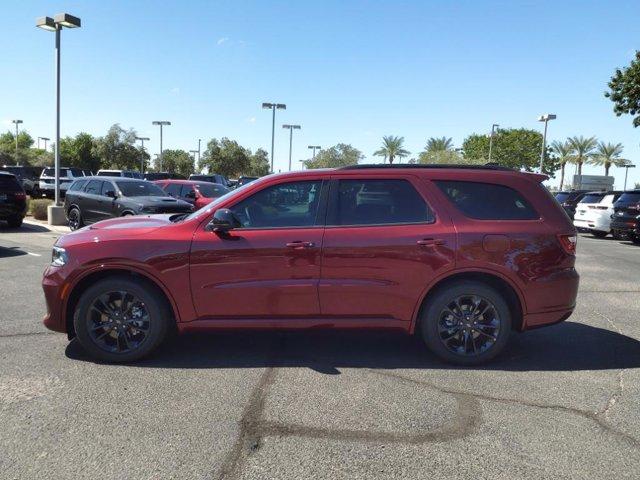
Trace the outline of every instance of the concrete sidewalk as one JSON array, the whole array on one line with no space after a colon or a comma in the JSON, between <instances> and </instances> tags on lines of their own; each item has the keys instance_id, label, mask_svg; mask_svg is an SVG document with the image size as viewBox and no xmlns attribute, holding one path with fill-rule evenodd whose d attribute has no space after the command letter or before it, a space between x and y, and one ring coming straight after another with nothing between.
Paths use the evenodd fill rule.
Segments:
<instances>
[{"instance_id":1,"label":"concrete sidewalk","mask_svg":"<svg viewBox=\"0 0 640 480\"><path fill-rule=\"evenodd\" d=\"M50 225L45 221L41 220L37 220L30 216L24 218L23 223L29 225L35 226L46 229L48 231L63 234L70 233L70 230L68 226L60 226Z\"/></svg>"}]
</instances>

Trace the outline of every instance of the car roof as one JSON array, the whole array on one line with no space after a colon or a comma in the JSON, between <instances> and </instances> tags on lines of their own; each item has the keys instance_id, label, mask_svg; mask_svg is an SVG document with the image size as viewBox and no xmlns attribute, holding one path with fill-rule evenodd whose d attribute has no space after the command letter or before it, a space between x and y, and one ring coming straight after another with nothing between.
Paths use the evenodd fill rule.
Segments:
<instances>
[{"instance_id":1,"label":"car roof","mask_svg":"<svg viewBox=\"0 0 640 480\"><path fill-rule=\"evenodd\" d=\"M79 177L78 180L112 180L122 182L136 181L138 182L143 181L147 181L139 178L134 178L115 176L101 176L95 175L93 176L89 176Z\"/></svg>"},{"instance_id":2,"label":"car roof","mask_svg":"<svg viewBox=\"0 0 640 480\"><path fill-rule=\"evenodd\" d=\"M153 183L178 184L191 185L209 184L214 185L221 185L215 183L197 180L174 179L159 179L152 182Z\"/></svg>"}]
</instances>

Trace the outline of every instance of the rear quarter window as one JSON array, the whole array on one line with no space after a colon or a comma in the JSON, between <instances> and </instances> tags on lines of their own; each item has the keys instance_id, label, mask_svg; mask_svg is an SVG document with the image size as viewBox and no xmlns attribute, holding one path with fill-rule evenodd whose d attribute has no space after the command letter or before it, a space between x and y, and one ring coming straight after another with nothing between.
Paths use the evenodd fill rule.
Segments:
<instances>
[{"instance_id":1,"label":"rear quarter window","mask_svg":"<svg viewBox=\"0 0 640 480\"><path fill-rule=\"evenodd\" d=\"M0 191L9 192L18 192L22 191L22 187L14 176L4 175L0 175Z\"/></svg>"},{"instance_id":2,"label":"rear quarter window","mask_svg":"<svg viewBox=\"0 0 640 480\"><path fill-rule=\"evenodd\" d=\"M534 220L539 219L539 215L526 199L517 191L504 185L479 182L457 181L434 181L439 188L455 206L459 210L467 217L479 220Z\"/></svg>"},{"instance_id":3,"label":"rear quarter window","mask_svg":"<svg viewBox=\"0 0 640 480\"><path fill-rule=\"evenodd\" d=\"M76 180L78 181L74 181L69 188L69 191L77 191L82 190L82 189L87 182L87 180Z\"/></svg>"}]
</instances>

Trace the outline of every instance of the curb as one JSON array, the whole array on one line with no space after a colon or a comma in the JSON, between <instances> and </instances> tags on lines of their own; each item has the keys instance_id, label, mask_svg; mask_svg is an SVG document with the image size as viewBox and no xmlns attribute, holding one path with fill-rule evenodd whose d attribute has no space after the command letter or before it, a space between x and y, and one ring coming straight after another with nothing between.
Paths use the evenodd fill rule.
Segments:
<instances>
[{"instance_id":1,"label":"curb","mask_svg":"<svg viewBox=\"0 0 640 480\"><path fill-rule=\"evenodd\" d=\"M65 226L60 226L50 225L45 221L41 221L33 219L33 217L25 217L23 221L24 224L36 226L40 227L45 228L50 231L63 234L70 233L69 227Z\"/></svg>"}]
</instances>

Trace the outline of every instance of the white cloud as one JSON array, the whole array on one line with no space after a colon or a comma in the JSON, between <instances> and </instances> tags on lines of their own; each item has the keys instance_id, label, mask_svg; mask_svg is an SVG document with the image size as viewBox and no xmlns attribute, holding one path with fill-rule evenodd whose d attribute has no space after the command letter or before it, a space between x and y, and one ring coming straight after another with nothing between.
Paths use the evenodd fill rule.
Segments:
<instances>
[{"instance_id":1,"label":"white cloud","mask_svg":"<svg viewBox=\"0 0 640 480\"><path fill-rule=\"evenodd\" d=\"M230 40L229 39L228 37L222 37L217 40L217 44L218 46L222 45Z\"/></svg>"}]
</instances>

